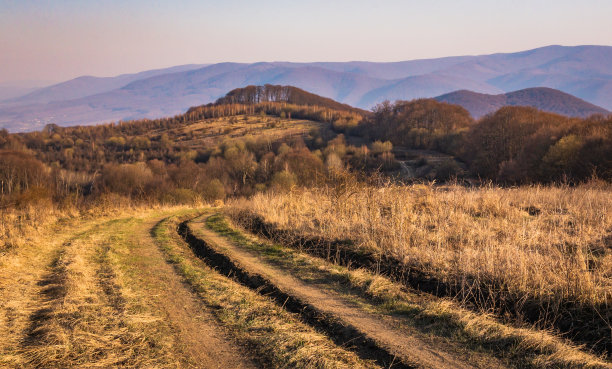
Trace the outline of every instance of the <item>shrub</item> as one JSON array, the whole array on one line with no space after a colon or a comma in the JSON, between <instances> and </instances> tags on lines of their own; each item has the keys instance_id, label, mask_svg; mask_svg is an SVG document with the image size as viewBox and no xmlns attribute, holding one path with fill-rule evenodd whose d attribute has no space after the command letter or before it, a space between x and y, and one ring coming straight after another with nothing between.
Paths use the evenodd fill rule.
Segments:
<instances>
[{"instance_id":1,"label":"shrub","mask_svg":"<svg viewBox=\"0 0 612 369\"><path fill-rule=\"evenodd\" d=\"M391 142L389 141L382 142L378 140L371 144L371 152L376 155L384 153L389 152L392 150L393 146Z\"/></svg>"},{"instance_id":2,"label":"shrub","mask_svg":"<svg viewBox=\"0 0 612 369\"><path fill-rule=\"evenodd\" d=\"M220 180L215 178L205 183L205 184L202 188L202 195L205 201L209 202L213 202L216 200L223 200L226 194L225 189L223 184Z\"/></svg>"},{"instance_id":3,"label":"shrub","mask_svg":"<svg viewBox=\"0 0 612 369\"><path fill-rule=\"evenodd\" d=\"M170 190L164 198L165 202L169 202L173 204L183 204L194 205L200 203L200 196L194 191L190 189L180 188Z\"/></svg>"},{"instance_id":4,"label":"shrub","mask_svg":"<svg viewBox=\"0 0 612 369\"><path fill-rule=\"evenodd\" d=\"M270 187L276 191L280 192L284 192L288 191L297 184L297 177L292 173L286 170L278 172L274 174L270 184Z\"/></svg>"}]
</instances>

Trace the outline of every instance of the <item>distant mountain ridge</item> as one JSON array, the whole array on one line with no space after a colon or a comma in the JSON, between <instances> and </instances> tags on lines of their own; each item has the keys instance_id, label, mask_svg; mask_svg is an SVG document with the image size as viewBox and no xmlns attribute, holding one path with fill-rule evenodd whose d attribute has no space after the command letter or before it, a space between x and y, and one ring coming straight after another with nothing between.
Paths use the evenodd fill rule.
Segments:
<instances>
[{"instance_id":1,"label":"distant mountain ridge","mask_svg":"<svg viewBox=\"0 0 612 369\"><path fill-rule=\"evenodd\" d=\"M606 115L610 113L608 110L587 102L574 96L555 89L541 87L537 88L530 88L502 94L491 95L465 90L457 91L434 98L438 101L462 106L476 119L493 112L504 106L530 106L541 110L572 117L579 117L584 118L596 114L601 114Z\"/></svg>"},{"instance_id":2,"label":"distant mountain ridge","mask_svg":"<svg viewBox=\"0 0 612 369\"><path fill-rule=\"evenodd\" d=\"M326 62L304 63L277 62L243 63L221 63L203 66L193 65L108 78L84 77L35 91L16 99L0 102L0 126L15 131L41 129L47 122L62 125L89 124L112 121L170 116L185 112L189 107L213 102L232 89L253 85L291 85L321 96L364 109L368 109L385 100L409 100L417 98L438 96L459 90L468 90L484 94L495 95L533 87L547 87L559 90L612 111L612 46L548 46L523 52L474 56L464 56L386 63L360 62Z\"/></svg>"}]
</instances>

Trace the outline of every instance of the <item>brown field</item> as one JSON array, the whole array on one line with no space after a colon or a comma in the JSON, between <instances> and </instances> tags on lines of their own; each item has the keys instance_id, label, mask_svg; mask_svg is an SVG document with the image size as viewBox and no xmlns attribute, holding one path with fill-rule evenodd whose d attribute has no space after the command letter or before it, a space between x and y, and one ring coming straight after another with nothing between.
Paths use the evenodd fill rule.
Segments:
<instances>
[{"instance_id":1,"label":"brown field","mask_svg":"<svg viewBox=\"0 0 612 369\"><path fill-rule=\"evenodd\" d=\"M610 186L585 185L573 188L536 186L507 189L492 187L472 189L456 186L437 187L424 185L402 186L390 185L382 188L360 187L340 194L331 189L317 189L280 193L257 194L250 200L239 200L232 203L233 207L250 209L283 228L329 237L356 240L357 246L378 251L398 258L406 264L449 278L468 276L483 280L502 281L508 289L536 297L544 296L598 303L612 300L612 250L610 246L612 227L612 199Z\"/></svg>"},{"instance_id":2,"label":"brown field","mask_svg":"<svg viewBox=\"0 0 612 369\"><path fill-rule=\"evenodd\" d=\"M139 208L118 197L90 211L25 209L20 212L3 212L3 241L5 246L0 264L0 331L6 339L0 345L0 364L15 368L90 366L220 367L216 357L238 367L408 367L415 362L424 367L566 367L609 368L605 357L589 353L573 343L537 329L516 328L502 323L487 314L468 311L455 302L407 289L375 273L341 267L307 254L262 241L225 221L214 208L192 209L181 207ZM471 189L426 186L337 189L335 193L311 190L256 195L253 199L232 202L230 210L245 207L298 230L319 234L401 242L393 236L392 216L404 222L404 227L427 227L421 218L441 222L460 215L465 223L480 224L479 235L488 227L499 231L514 221L542 237L546 223L549 236L565 240L582 239L563 228L558 230L537 217L574 221L595 239L588 244L598 256L599 270L591 270L594 293L605 293L610 276L605 274L604 263L610 263L610 250L595 251L596 233L595 228L609 225L607 188L592 185L577 188ZM425 269L424 257L429 257L429 270L453 278L469 270L435 269L432 263L451 259L449 246L437 245L437 254L417 247L416 237L412 248L403 250L405 259ZM181 234L179 223L185 221L202 243L226 253L248 278L237 278L226 271L215 256L207 254ZM257 275L265 275L271 285L284 291L275 298L266 285L252 285ZM528 247L519 243L512 257L529 265ZM397 255L398 250L360 241L355 247L369 247ZM371 228L358 225L371 215ZM362 331L372 343L358 343ZM432 227L414 237L434 234ZM343 327L339 332L333 327L338 318ZM444 203L448 211L433 211ZM538 278L551 278L544 269ZM469 247L487 242L483 237ZM412 342L413 349L405 349L405 342ZM304 307L310 306L312 316L305 313ZM396 343L395 336L406 337Z\"/></svg>"}]
</instances>

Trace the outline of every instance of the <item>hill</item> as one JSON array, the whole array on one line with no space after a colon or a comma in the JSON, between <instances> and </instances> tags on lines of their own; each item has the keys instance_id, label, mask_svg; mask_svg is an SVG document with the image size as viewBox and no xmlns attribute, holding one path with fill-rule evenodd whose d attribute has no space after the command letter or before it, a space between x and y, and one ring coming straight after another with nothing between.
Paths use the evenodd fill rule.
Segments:
<instances>
[{"instance_id":1,"label":"hill","mask_svg":"<svg viewBox=\"0 0 612 369\"><path fill-rule=\"evenodd\" d=\"M491 95L465 90L456 91L451 93L442 95L435 98L437 101L460 105L470 112L473 117L477 119L485 115L493 112L504 106L527 106L534 107L541 110L572 117L587 117L594 114L610 114L607 110L571 95L555 89L539 87L541 88L530 88L502 94Z\"/></svg>"},{"instance_id":2,"label":"hill","mask_svg":"<svg viewBox=\"0 0 612 369\"><path fill-rule=\"evenodd\" d=\"M612 63L612 46L579 46L573 47L549 46L522 52L473 56L464 56L385 63L359 62L322 62L308 63L268 62L247 64L241 63L224 63L202 66L188 66L104 79L84 77L33 92L23 97L0 103L0 126L13 131L29 131L42 128L47 122L62 125L89 124L175 115L186 111L189 107L213 102L230 90L249 85L291 85L340 102L367 110L384 100L406 100L437 96L457 90L467 89L478 93L499 94L527 88L540 87L554 88L610 110L612 109Z\"/></svg>"},{"instance_id":3,"label":"hill","mask_svg":"<svg viewBox=\"0 0 612 369\"><path fill-rule=\"evenodd\" d=\"M254 104L266 102L280 102L298 105L317 106L342 111L366 113L365 111L353 107L349 105L340 103L334 100L317 95L292 86L286 86L265 84L264 86L249 86L232 90L223 97L218 99L214 105L235 104Z\"/></svg>"}]
</instances>

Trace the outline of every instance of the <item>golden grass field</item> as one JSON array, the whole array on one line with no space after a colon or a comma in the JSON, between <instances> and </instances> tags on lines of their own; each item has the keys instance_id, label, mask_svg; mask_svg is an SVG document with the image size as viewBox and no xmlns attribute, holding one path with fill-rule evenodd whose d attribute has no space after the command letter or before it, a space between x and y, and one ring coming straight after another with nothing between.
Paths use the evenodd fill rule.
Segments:
<instances>
[{"instance_id":1,"label":"golden grass field","mask_svg":"<svg viewBox=\"0 0 612 369\"><path fill-rule=\"evenodd\" d=\"M0 332L7 338L0 346L0 365L20 367L63 367L75 365L185 367L213 366L217 355L227 355L227 360L288 367L379 367L380 363L360 359L355 353L285 310L285 306L221 273L193 252L177 232L178 222L205 214L219 214L221 209L137 206L120 197L108 197L88 211L42 207L2 212L1 221L0 294L6 298L0 305ZM232 220L242 210L258 214L280 228L324 238L353 240L355 249L366 249L401 260L406 266L451 282L474 281L473 289L497 284L516 296L543 302L569 302L585 307L609 308L612 290L612 250L609 239L612 228L612 201L610 185L594 181L580 186L481 187L469 188L453 185L367 185L350 180L336 186L261 193L247 199L230 200L223 208ZM402 324L388 326L430 343L432 350L444 350L475 367L485 367L488 361L503 367L610 368L606 350L595 352L538 325L521 324L489 314L486 304L476 311L464 308L461 300L437 297L414 290L368 270L343 267L284 246L263 241L231 222L220 219L213 222L192 221L192 227L205 227L255 256L275 273L285 273L348 300L356 313L369 315L374 319L392 319ZM203 334L219 343L210 345L199 338Z\"/></svg>"},{"instance_id":2,"label":"golden grass field","mask_svg":"<svg viewBox=\"0 0 612 369\"><path fill-rule=\"evenodd\" d=\"M283 193L260 193L247 200L237 200L231 203L231 213L238 214L243 210L260 215L268 222L280 228L308 236L352 240L356 248L365 249L400 260L409 269L432 275L438 280L460 286L459 299L482 295L481 291L491 294L493 298L477 301L478 308L485 311L495 310L500 303L494 296L508 296L519 305L528 300L547 315L544 321L537 321L539 327L548 327L562 316L556 316L560 306L572 305L573 314L588 310L600 320L596 328L600 336L612 335L611 315L612 303L612 198L610 184L594 182L576 187L560 186L535 186L511 188L487 187L469 188L453 185L370 186L355 184L324 188L291 191ZM587 333L584 328L577 329L580 334Z\"/></svg>"},{"instance_id":3,"label":"golden grass field","mask_svg":"<svg viewBox=\"0 0 612 369\"><path fill-rule=\"evenodd\" d=\"M233 117L211 118L182 127L173 129L154 131L150 132L150 136L165 134L174 138L179 145L195 149L203 147L214 147L224 142L258 140L264 140L269 143L288 137L306 135L311 129L325 127L326 124L307 120L289 119L269 116L265 117L242 115Z\"/></svg>"}]
</instances>

